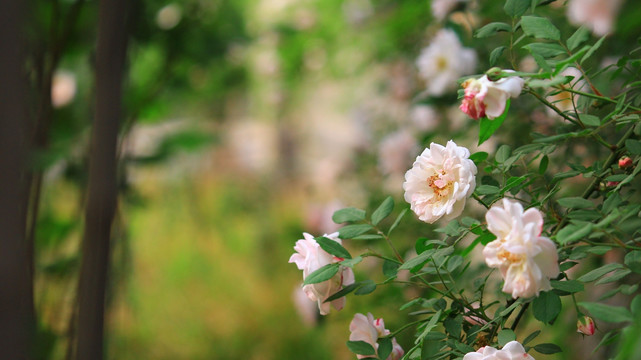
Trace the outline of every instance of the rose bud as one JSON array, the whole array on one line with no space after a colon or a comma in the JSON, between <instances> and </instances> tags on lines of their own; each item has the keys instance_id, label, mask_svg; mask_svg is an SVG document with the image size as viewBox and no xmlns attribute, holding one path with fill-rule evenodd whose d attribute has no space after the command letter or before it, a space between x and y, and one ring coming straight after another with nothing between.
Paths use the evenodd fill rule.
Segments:
<instances>
[{"instance_id":1,"label":"rose bud","mask_svg":"<svg viewBox=\"0 0 641 360\"><path fill-rule=\"evenodd\" d=\"M620 158L618 162L619 168L624 169L626 169L632 166L633 163L631 158L627 156L624 156Z\"/></svg>"},{"instance_id":2,"label":"rose bud","mask_svg":"<svg viewBox=\"0 0 641 360\"><path fill-rule=\"evenodd\" d=\"M587 316L582 316L584 317L579 318L577 322L577 332L581 333L582 334L590 336L594 334L595 332L595 324L592 318L591 318Z\"/></svg>"}]
</instances>

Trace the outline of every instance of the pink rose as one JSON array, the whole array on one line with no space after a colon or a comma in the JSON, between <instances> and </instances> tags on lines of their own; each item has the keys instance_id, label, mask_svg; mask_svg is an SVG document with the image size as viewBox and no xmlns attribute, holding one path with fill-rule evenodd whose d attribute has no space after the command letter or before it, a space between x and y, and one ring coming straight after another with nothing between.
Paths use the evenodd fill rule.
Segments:
<instances>
[{"instance_id":1,"label":"pink rose","mask_svg":"<svg viewBox=\"0 0 641 360\"><path fill-rule=\"evenodd\" d=\"M345 296L329 302L324 301L335 293L342 289L344 285L349 285L354 283L354 275L352 269L348 267L341 267L337 273L330 279L320 283L304 285L303 290L309 299L317 302L321 314L326 316L330 311L330 303L336 310L340 310L344 307L345 301ZM290 257L289 262L296 263L298 269L303 270L303 280L315 271L326 265L339 262L343 260L332 255L323 250L315 240L313 236L307 233L303 233L304 238L297 241L294 249L296 252ZM323 236L341 244L341 240L337 238L338 233Z\"/></svg>"},{"instance_id":2,"label":"pink rose","mask_svg":"<svg viewBox=\"0 0 641 360\"><path fill-rule=\"evenodd\" d=\"M357 313L350 324L350 341L362 341L371 345L376 351L377 354L379 345L377 342L379 338L390 335L390 331L385 329L384 322L382 318L375 319L371 313L368 313L367 316ZM403 350L397 342L395 338L392 338L392 351L386 360L400 360L404 354ZM376 356L357 355L358 359L371 358Z\"/></svg>"},{"instance_id":3,"label":"pink rose","mask_svg":"<svg viewBox=\"0 0 641 360\"><path fill-rule=\"evenodd\" d=\"M490 81L486 75L478 79L468 79L462 85L465 90L464 98L459 108L469 116L476 120L485 116L489 119L493 119L500 116L505 110L506 103L509 97L515 98L519 96L522 90L524 82L522 78L516 76L512 77L502 78L496 81Z\"/></svg>"}]
</instances>

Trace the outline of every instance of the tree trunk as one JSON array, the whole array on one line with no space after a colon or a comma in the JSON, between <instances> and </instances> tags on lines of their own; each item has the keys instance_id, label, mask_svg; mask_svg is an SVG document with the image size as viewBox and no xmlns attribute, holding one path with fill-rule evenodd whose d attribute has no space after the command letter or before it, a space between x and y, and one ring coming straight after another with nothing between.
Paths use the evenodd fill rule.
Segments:
<instances>
[{"instance_id":1,"label":"tree trunk","mask_svg":"<svg viewBox=\"0 0 641 360\"><path fill-rule=\"evenodd\" d=\"M0 4L0 75L0 87L0 359L28 359L34 329L33 312L33 292L25 237L26 221L23 198L28 150L27 143L27 127L28 123L27 100L28 85L25 70L25 51L23 39L27 2L22 0L2 0Z\"/></svg>"},{"instance_id":2,"label":"tree trunk","mask_svg":"<svg viewBox=\"0 0 641 360\"><path fill-rule=\"evenodd\" d=\"M83 239L81 272L79 277L77 342L75 355L77 359L86 359L99 360L103 358L105 299L109 266L111 229L117 202L116 173L116 151L120 120L122 116L122 90L127 42L127 0L100 0L99 8L98 35L96 53L96 92L95 115L91 138L91 149L89 167L88 197L85 216L85 230Z\"/></svg>"}]
</instances>

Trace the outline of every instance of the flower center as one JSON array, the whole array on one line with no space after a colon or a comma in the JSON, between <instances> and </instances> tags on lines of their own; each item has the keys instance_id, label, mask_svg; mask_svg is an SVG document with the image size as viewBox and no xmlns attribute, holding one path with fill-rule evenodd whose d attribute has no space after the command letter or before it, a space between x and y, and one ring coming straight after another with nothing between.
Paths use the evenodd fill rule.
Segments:
<instances>
[{"instance_id":1,"label":"flower center","mask_svg":"<svg viewBox=\"0 0 641 360\"><path fill-rule=\"evenodd\" d=\"M520 254L515 254L510 252L506 250L502 250L498 252L497 257L501 260L506 261L510 263L516 263L522 261L524 258L524 256Z\"/></svg>"},{"instance_id":2,"label":"flower center","mask_svg":"<svg viewBox=\"0 0 641 360\"><path fill-rule=\"evenodd\" d=\"M437 70L442 71L446 69L447 69L448 62L446 58L444 57L438 57L436 60L436 66Z\"/></svg>"},{"instance_id":3,"label":"flower center","mask_svg":"<svg viewBox=\"0 0 641 360\"><path fill-rule=\"evenodd\" d=\"M440 172L428 178L427 181L428 186L432 189L437 199L435 200L439 200L449 195L451 192L453 185L453 181L449 180L446 175L445 170L440 170Z\"/></svg>"}]
</instances>

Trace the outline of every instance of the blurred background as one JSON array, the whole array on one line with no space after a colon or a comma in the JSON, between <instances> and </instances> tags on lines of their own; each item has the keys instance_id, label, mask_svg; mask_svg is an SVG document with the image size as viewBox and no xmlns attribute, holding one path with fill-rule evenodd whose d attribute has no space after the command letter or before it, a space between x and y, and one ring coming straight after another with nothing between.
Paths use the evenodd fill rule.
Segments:
<instances>
[{"instance_id":1,"label":"blurred background","mask_svg":"<svg viewBox=\"0 0 641 360\"><path fill-rule=\"evenodd\" d=\"M345 310L320 318L315 305L300 293L301 272L287 262L303 232L319 235L337 230L330 218L334 210L349 206L371 209L389 194L397 200L395 215L406 205L402 199L403 175L428 142L454 140L476 152L477 127L457 109L456 93L431 99L421 95L425 87L414 61L442 24L455 30L465 47L474 47L473 32L493 18L502 17L502 1L469 1L462 7L456 4L440 16L433 15L429 0L140 0L131 3L123 94L123 112L118 139L117 206L111 236L112 252L107 290L105 350L109 359L355 359L345 346L353 313L360 312L386 318L387 328L395 330L410 318L397 308L418 294L397 286L383 287L367 297L349 296ZM29 15L28 45L30 78L34 83L33 98L46 99L37 111L48 124L35 144L29 163L37 181L32 186L31 231L35 245L34 298L38 330L38 359L69 359L75 335L75 314L94 102L95 44L99 2L83 0L35 1ZM417 237L432 234L408 215L399 230L398 247L410 252ZM504 136L514 139L530 130L549 127L555 119L539 111L536 125L507 127ZM356 270L373 279L384 279L378 262L367 259ZM627 20L618 29L623 42L638 36L638 22ZM477 73L489 68L489 44L478 53ZM639 7L627 2L626 18L640 18ZM355 252L366 250L372 243L345 244ZM480 149L491 153L499 145L493 138ZM413 343L410 332L398 336L401 346ZM614 41L603 46L613 52L620 44Z\"/></svg>"}]
</instances>

